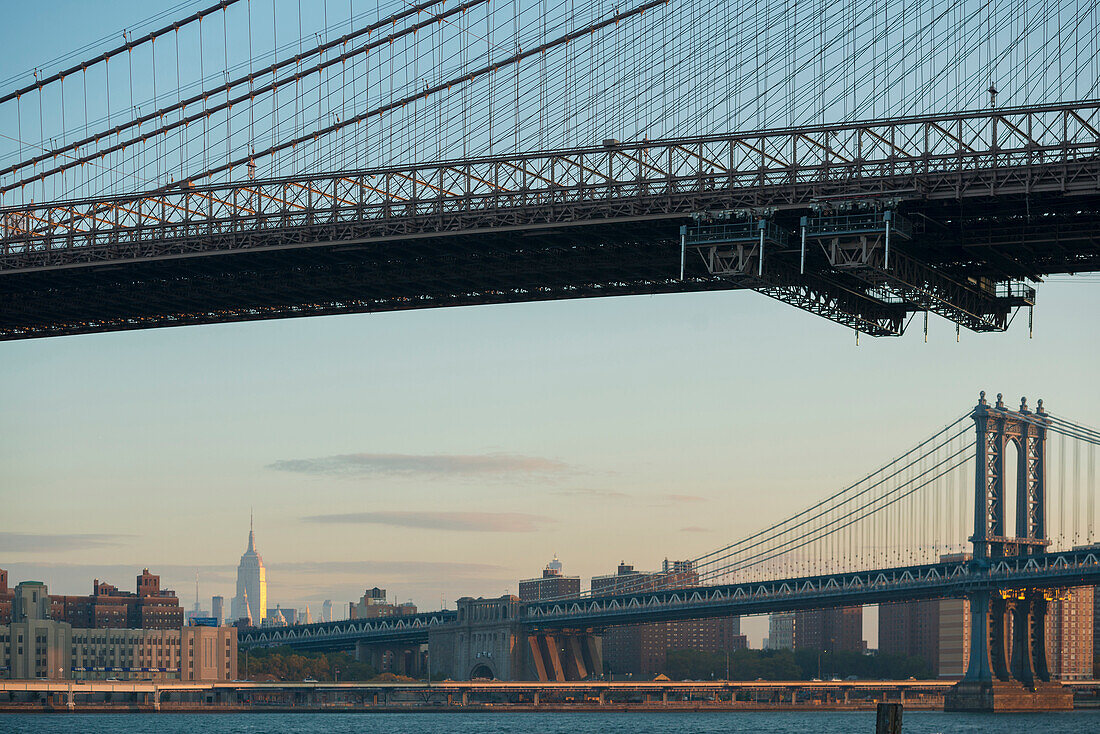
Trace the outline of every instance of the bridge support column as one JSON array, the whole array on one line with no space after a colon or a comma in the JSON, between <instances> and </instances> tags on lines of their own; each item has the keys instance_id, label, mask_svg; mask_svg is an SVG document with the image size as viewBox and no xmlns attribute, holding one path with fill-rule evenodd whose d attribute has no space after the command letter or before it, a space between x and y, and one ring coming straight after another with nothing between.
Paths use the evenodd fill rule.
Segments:
<instances>
[{"instance_id":1,"label":"bridge support column","mask_svg":"<svg viewBox=\"0 0 1100 734\"><path fill-rule=\"evenodd\" d=\"M999 597L990 599L990 614L988 640L991 671L997 680L1006 681L1010 679L1007 662L1008 635L1006 633L1006 623L1008 619L1008 610L1006 601Z\"/></svg>"},{"instance_id":2,"label":"bridge support column","mask_svg":"<svg viewBox=\"0 0 1100 734\"><path fill-rule=\"evenodd\" d=\"M559 646L557 638L553 635L544 635L546 650L549 660L548 673L552 673L553 680L559 682L564 682L566 679L561 659Z\"/></svg>"},{"instance_id":3,"label":"bridge support column","mask_svg":"<svg viewBox=\"0 0 1100 734\"><path fill-rule=\"evenodd\" d=\"M569 635L565 638L567 658L566 663L567 673L570 679L575 680L585 680L588 676L588 671L585 663L581 645L577 636L573 635Z\"/></svg>"},{"instance_id":4,"label":"bridge support column","mask_svg":"<svg viewBox=\"0 0 1100 734\"><path fill-rule=\"evenodd\" d=\"M533 706L538 707L540 703L540 692L537 690L535 690L533 696Z\"/></svg>"},{"instance_id":5,"label":"bridge support column","mask_svg":"<svg viewBox=\"0 0 1100 734\"><path fill-rule=\"evenodd\" d=\"M1043 682L1050 682L1051 678L1048 665L1045 630L1048 602L1043 594L1034 594L1031 603L1031 617L1030 642L1032 650L1032 658L1035 678Z\"/></svg>"},{"instance_id":6,"label":"bridge support column","mask_svg":"<svg viewBox=\"0 0 1100 734\"><path fill-rule=\"evenodd\" d=\"M1031 629L1032 625L1030 600L1019 600L1011 606L1012 632L1011 659L1011 675L1013 679L1026 685L1033 684L1035 679L1032 661L1033 652L1031 641Z\"/></svg>"},{"instance_id":7,"label":"bridge support column","mask_svg":"<svg viewBox=\"0 0 1100 734\"><path fill-rule=\"evenodd\" d=\"M538 681L545 682L549 680L546 661L546 657L543 651L544 643L540 644L540 638L535 635L528 635L528 641L531 655Z\"/></svg>"}]
</instances>

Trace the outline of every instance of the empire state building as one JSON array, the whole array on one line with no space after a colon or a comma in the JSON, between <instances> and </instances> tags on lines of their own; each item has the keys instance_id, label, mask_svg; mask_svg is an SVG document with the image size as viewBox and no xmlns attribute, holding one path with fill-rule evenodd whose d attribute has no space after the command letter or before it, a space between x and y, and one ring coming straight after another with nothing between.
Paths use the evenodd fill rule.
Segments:
<instances>
[{"instance_id":1,"label":"empire state building","mask_svg":"<svg viewBox=\"0 0 1100 734\"><path fill-rule=\"evenodd\" d=\"M251 519L247 550L242 556L238 567L236 595L232 602L232 616L234 620L248 618L254 626L259 626L266 615L267 602L266 573L261 556L256 551Z\"/></svg>"}]
</instances>

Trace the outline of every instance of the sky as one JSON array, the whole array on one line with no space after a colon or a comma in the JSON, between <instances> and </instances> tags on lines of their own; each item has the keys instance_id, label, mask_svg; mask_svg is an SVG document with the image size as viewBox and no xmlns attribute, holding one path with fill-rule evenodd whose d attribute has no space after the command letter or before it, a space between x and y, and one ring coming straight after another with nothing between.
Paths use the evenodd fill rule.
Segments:
<instances>
[{"instance_id":1,"label":"sky","mask_svg":"<svg viewBox=\"0 0 1100 734\"><path fill-rule=\"evenodd\" d=\"M270 605L318 610L324 598L342 605L376 585L427 610L461 597L513 593L557 554L569 575L612 574L620 560L650 570L663 560L694 557L783 518L868 472L973 407L979 390L1044 400L1048 410L1094 425L1100 413L1098 385L1100 285L1096 279L1060 277L1039 286L1032 338L1024 311L1006 334L972 335L933 316L926 344L917 320L902 339L855 339L851 331L751 292L704 293L478 307L179 328L0 343L0 563L15 581L36 577L57 593L87 593L95 577L132 590L135 576L146 566L192 606L197 576L204 609L212 594L231 595L252 512L259 550L267 566ZM15 10L0 32L0 78L116 29L119 18L148 16L152 4L122 1L108 14L91 11L92 3L56 2ZM56 23L49 34L26 34L28 24L43 22L47 4ZM756 621L747 625L754 645L764 633Z\"/></svg>"}]
</instances>

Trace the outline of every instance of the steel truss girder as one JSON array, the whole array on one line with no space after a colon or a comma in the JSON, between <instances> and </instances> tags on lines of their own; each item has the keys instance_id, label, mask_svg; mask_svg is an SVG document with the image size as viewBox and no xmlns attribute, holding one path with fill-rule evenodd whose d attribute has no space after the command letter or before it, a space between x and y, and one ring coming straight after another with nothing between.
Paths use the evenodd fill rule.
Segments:
<instances>
[{"instance_id":1,"label":"steel truss girder","mask_svg":"<svg viewBox=\"0 0 1100 734\"><path fill-rule=\"evenodd\" d=\"M300 178L234 182L170 191L145 192L124 196L0 208L0 272L87 260L88 250L107 250L91 259L111 259L119 246L144 245L160 256L159 245L193 239L203 248L235 249L257 232L275 233L321 225L391 222L418 233L447 231L447 220L463 214L485 227L510 210L526 223L541 221L547 213L561 221L579 221L585 207L599 209L601 219L612 215L615 207L697 211L707 208L707 199L724 208L780 206L817 201L832 196L895 196L906 191L925 198L957 198L1018 193L1095 191L1098 179L1100 102L1093 101L738 133L718 136L626 143L614 146L418 164L412 166L309 175Z\"/></svg>"},{"instance_id":2,"label":"steel truss girder","mask_svg":"<svg viewBox=\"0 0 1100 734\"><path fill-rule=\"evenodd\" d=\"M886 303L859 292L841 286L814 274L801 274L779 261L771 260L761 270L714 272L713 274L772 298L870 336L899 336L904 332L904 307Z\"/></svg>"},{"instance_id":3,"label":"steel truss girder","mask_svg":"<svg viewBox=\"0 0 1100 734\"><path fill-rule=\"evenodd\" d=\"M975 332L1003 331L1007 329L1012 308L1034 304L1035 292L1030 288L1021 288L1016 296L998 296L959 282L896 249L891 252L889 268L882 265L880 258L874 257L862 265L844 270L871 285L881 287L913 306L913 310L930 311Z\"/></svg>"},{"instance_id":4,"label":"steel truss girder","mask_svg":"<svg viewBox=\"0 0 1100 734\"><path fill-rule=\"evenodd\" d=\"M820 242L831 267L856 278L906 304L907 310L933 312L975 332L1005 331L1013 306L1034 305L1034 290L1023 286L1005 285L1006 295L1000 296L989 286L963 283L908 255L897 248L897 239L912 240L912 229L908 221L892 212L819 217L803 222L804 237ZM889 247L894 234L894 248Z\"/></svg>"}]
</instances>

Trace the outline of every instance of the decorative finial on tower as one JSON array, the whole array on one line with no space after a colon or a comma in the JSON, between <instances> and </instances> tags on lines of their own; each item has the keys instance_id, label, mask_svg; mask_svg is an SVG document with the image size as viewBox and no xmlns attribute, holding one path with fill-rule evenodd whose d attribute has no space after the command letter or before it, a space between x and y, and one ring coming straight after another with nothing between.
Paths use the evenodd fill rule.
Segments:
<instances>
[{"instance_id":1,"label":"decorative finial on tower","mask_svg":"<svg viewBox=\"0 0 1100 734\"><path fill-rule=\"evenodd\" d=\"M253 525L253 513L250 507L250 528L248 540L248 546L246 552L255 552L255 547Z\"/></svg>"},{"instance_id":2,"label":"decorative finial on tower","mask_svg":"<svg viewBox=\"0 0 1100 734\"><path fill-rule=\"evenodd\" d=\"M985 405L987 404L986 397L986 393L983 389L980 393L979 401L979 405Z\"/></svg>"},{"instance_id":3,"label":"decorative finial on tower","mask_svg":"<svg viewBox=\"0 0 1100 734\"><path fill-rule=\"evenodd\" d=\"M1028 412L1027 403L1026 397L1021 397L1020 412Z\"/></svg>"},{"instance_id":4,"label":"decorative finial on tower","mask_svg":"<svg viewBox=\"0 0 1100 734\"><path fill-rule=\"evenodd\" d=\"M1004 408L1003 397L1003 393L998 393L997 398L996 407L1002 409Z\"/></svg>"},{"instance_id":5,"label":"decorative finial on tower","mask_svg":"<svg viewBox=\"0 0 1100 734\"><path fill-rule=\"evenodd\" d=\"M1038 399L1037 404L1037 412L1040 413L1044 413L1043 400L1044 399Z\"/></svg>"}]
</instances>

